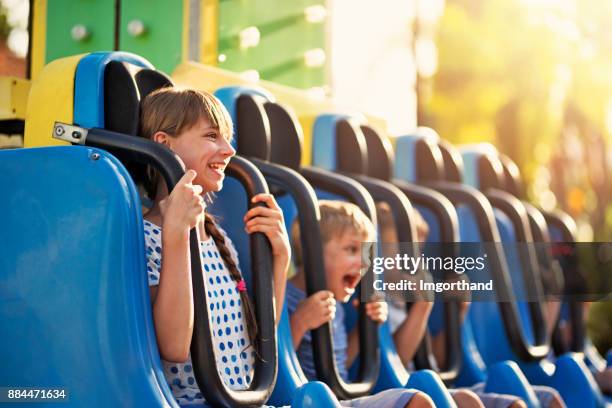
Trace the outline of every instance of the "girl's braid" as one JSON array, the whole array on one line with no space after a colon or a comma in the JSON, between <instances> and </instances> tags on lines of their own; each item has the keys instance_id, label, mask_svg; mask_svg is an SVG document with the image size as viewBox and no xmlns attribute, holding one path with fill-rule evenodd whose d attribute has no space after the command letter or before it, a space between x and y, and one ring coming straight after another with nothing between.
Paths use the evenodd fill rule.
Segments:
<instances>
[{"instance_id":1,"label":"girl's braid","mask_svg":"<svg viewBox=\"0 0 612 408\"><path fill-rule=\"evenodd\" d=\"M234 259L225 242L225 237L218 228L210 214L205 213L205 229L212 237L226 266L229 270L232 279L237 283L243 278L236 264ZM259 343L257 322L255 316L253 305L247 291L239 291L243 310L245 315L247 330L251 343L254 347L256 355L259 355Z\"/></svg>"}]
</instances>

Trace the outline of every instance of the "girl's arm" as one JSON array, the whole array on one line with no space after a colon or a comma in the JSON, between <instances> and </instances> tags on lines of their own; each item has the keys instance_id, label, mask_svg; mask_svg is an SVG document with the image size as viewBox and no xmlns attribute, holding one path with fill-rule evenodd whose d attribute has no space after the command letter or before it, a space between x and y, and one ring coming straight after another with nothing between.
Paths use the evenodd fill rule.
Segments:
<instances>
[{"instance_id":1,"label":"girl's arm","mask_svg":"<svg viewBox=\"0 0 612 408\"><path fill-rule=\"evenodd\" d=\"M282 312L287 278L287 273L290 260L290 248L288 236L285 227L283 214L280 208L271 194L258 194L252 198L252 203L263 202L268 206L266 207L259 206L252 208L246 213L244 218L245 224L245 229L247 233L260 232L264 233L270 241L274 258L273 263L275 310L275 318L277 325Z\"/></svg>"},{"instance_id":2,"label":"girl's arm","mask_svg":"<svg viewBox=\"0 0 612 408\"><path fill-rule=\"evenodd\" d=\"M164 360L176 362L184 362L188 358L194 322L193 298L190 265L189 234L190 229L195 227L203 218L205 209L201 196L202 190L201 186L191 184L196 175L195 171L189 169L179 181L166 200L159 202L162 218L162 257L160 278L158 287L151 289L152 308L158 346L161 356Z\"/></svg>"},{"instance_id":3,"label":"girl's arm","mask_svg":"<svg viewBox=\"0 0 612 408\"><path fill-rule=\"evenodd\" d=\"M159 285L151 288L152 309L158 346L162 359L174 362L185 362L188 357L194 322L194 315L189 246L189 231L182 236L173 236L164 228L162 232L162 262Z\"/></svg>"},{"instance_id":4,"label":"girl's arm","mask_svg":"<svg viewBox=\"0 0 612 408\"><path fill-rule=\"evenodd\" d=\"M407 366L412 359L425 333L427 325L428 318L434 303L423 301L417 301L412 306L408 313L406 318L393 335L394 342L398 353L403 364Z\"/></svg>"}]
</instances>

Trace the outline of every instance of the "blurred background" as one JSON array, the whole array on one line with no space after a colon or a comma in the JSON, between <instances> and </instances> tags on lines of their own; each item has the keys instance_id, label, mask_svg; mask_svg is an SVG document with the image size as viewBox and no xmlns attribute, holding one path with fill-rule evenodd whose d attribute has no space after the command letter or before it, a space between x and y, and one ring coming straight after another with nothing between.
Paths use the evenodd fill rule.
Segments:
<instances>
[{"instance_id":1,"label":"blurred background","mask_svg":"<svg viewBox=\"0 0 612 408\"><path fill-rule=\"evenodd\" d=\"M433 127L442 137L456 144L490 142L517 163L525 180L528 199L546 210L563 209L577 221L580 241L611 241L612 235L612 139L612 2L605 0L390 0L374 2L363 0L248 0L187 1L50 0L44 1L0 0L0 76L34 77L43 64L61 56L93 51L120 49L138 53L169 74L183 60L193 60L240 73L253 81L261 79L301 89L346 109L363 112L383 120L390 136L407 133L419 126ZM598 304L591 312L593 337L603 347L612 347L612 302ZM21 135L0 135L0 147L20 147ZM44 39L45 47L35 41L33 49L29 37ZM28 31L33 22L39 32ZM190 7L189 18L182 12ZM164 30L158 22L165 20Z\"/></svg>"}]
</instances>

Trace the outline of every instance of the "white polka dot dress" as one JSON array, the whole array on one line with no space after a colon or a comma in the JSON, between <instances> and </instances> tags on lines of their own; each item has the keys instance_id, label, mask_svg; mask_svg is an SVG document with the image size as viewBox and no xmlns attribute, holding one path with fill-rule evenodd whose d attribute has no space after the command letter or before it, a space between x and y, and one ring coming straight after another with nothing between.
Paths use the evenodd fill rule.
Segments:
<instances>
[{"instance_id":1,"label":"white polka dot dress","mask_svg":"<svg viewBox=\"0 0 612 408\"><path fill-rule=\"evenodd\" d=\"M213 329L213 339L216 363L220 376L228 387L235 390L247 389L253 376L254 358L255 354L252 347L248 347L250 343L243 309L239 293L227 267L224 263L213 239L200 242L203 275L206 281L207 299L209 306L209 315ZM165 376L178 403L183 405L204 403L204 399L195 381L192 364L190 356L185 364L162 361ZM150 286L158 285L161 262L161 228L145 220L144 225L148 280ZM237 265L238 264L236 252L227 235L221 231L225 235L226 243Z\"/></svg>"}]
</instances>

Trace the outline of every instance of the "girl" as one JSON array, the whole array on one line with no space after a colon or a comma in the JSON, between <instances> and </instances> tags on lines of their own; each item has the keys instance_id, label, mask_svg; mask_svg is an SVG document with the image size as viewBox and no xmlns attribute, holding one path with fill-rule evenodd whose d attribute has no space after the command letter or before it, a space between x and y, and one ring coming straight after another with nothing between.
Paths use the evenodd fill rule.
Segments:
<instances>
[{"instance_id":1,"label":"girl","mask_svg":"<svg viewBox=\"0 0 612 408\"><path fill-rule=\"evenodd\" d=\"M217 368L225 384L234 390L246 389L251 382L258 335L253 309L238 264L236 252L230 240L207 212L202 195L221 190L224 178L224 170L235 151L230 144L232 136L232 124L228 113L216 98L209 94L188 89L165 88L156 91L146 97L141 106L141 136L165 145L177 154L188 170L170 193L157 173L151 170L145 187L153 202L152 208L145 216L144 228L148 261L147 265L155 331L165 375L178 404L205 403L204 399L195 381L189 353L194 321L194 310L190 267L189 230L199 228L201 256L211 320L215 325L213 340ZM281 315L290 251L281 211L271 194L259 194L252 198L253 203L264 202L267 207L256 207L249 210L244 217L246 233L263 232L270 241L274 258L273 264L276 318Z\"/></svg>"}]
</instances>

